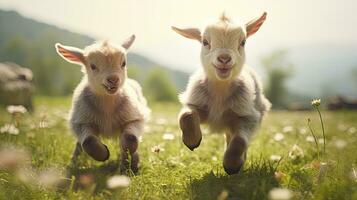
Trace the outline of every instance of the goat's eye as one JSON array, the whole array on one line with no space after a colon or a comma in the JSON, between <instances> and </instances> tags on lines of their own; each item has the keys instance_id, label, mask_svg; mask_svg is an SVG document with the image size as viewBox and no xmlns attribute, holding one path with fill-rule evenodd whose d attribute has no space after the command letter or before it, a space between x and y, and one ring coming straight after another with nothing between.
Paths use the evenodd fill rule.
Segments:
<instances>
[{"instance_id":1,"label":"goat's eye","mask_svg":"<svg viewBox=\"0 0 357 200\"><path fill-rule=\"evenodd\" d=\"M124 61L121 66L123 68L126 66L126 62Z\"/></svg>"},{"instance_id":2,"label":"goat's eye","mask_svg":"<svg viewBox=\"0 0 357 200\"><path fill-rule=\"evenodd\" d=\"M92 70L96 70L97 68L95 64L90 64L90 66Z\"/></svg>"},{"instance_id":3,"label":"goat's eye","mask_svg":"<svg viewBox=\"0 0 357 200\"><path fill-rule=\"evenodd\" d=\"M241 41L240 46L243 47L245 46L246 40L245 39Z\"/></svg>"},{"instance_id":4,"label":"goat's eye","mask_svg":"<svg viewBox=\"0 0 357 200\"><path fill-rule=\"evenodd\" d=\"M202 42L204 47L205 45L206 47L209 46L209 43L205 38Z\"/></svg>"}]
</instances>

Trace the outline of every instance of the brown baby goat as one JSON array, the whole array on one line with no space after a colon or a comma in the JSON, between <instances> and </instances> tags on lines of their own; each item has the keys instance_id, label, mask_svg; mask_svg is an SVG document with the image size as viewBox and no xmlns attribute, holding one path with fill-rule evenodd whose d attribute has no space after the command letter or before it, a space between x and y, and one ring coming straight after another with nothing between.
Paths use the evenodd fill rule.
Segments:
<instances>
[{"instance_id":1,"label":"brown baby goat","mask_svg":"<svg viewBox=\"0 0 357 200\"><path fill-rule=\"evenodd\" d=\"M96 43L85 48L84 50L73 47L56 44L57 53L66 60L72 63L81 65L84 76L82 80L74 92L70 114L70 125L77 138L77 143L72 160L76 161L77 157L83 148L86 153L94 159L98 161L106 161L109 157L109 149L100 141L99 136L108 137L119 137L120 141L121 161L121 169L132 169L135 173L138 169L139 157L137 151L139 140L138 138L143 130L144 122L150 112L145 99L142 94L140 85L134 80L127 78L127 74L126 63L127 59L126 52L135 40L135 36L133 35L119 46L115 46L107 42Z\"/></svg>"}]
</instances>

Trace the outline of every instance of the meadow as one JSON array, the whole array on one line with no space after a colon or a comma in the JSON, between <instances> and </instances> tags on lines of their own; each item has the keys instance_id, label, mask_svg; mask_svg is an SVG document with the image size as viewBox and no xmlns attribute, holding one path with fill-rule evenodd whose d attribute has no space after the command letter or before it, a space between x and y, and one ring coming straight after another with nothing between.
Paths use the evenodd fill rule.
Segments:
<instances>
[{"instance_id":1,"label":"meadow","mask_svg":"<svg viewBox=\"0 0 357 200\"><path fill-rule=\"evenodd\" d=\"M225 147L225 140L222 134L210 132L207 127L203 127L204 136L200 147L192 152L181 142L180 131L177 124L177 114L181 106L174 103L151 103L152 116L146 128L139 149L141 157L141 167L138 174L126 174L131 182L122 181L114 185L107 181L119 174L118 163L118 141L105 139L104 143L108 144L111 155L110 159L103 163L94 161L83 153L75 167L69 163L75 144L75 140L68 127L66 120L70 104L70 98L35 97L35 109L34 113L12 114L4 108L0 108L0 199L155 199L288 199L357 199L357 129L357 112L349 111L332 112L321 109L326 132L326 152L323 154L323 141L320 120L316 111L299 112L277 111L270 112L251 143L243 170L237 175L230 176L225 173L222 166L222 158ZM308 118L311 118L311 127L314 131L319 149L319 154L308 126ZM16 127L5 127L12 122Z\"/></svg>"}]
</instances>

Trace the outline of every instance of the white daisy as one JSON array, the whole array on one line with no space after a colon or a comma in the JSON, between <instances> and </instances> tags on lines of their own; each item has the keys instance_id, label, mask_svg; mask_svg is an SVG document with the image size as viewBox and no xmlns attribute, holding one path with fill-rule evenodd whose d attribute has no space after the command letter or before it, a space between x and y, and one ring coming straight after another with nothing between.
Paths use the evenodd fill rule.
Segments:
<instances>
[{"instance_id":1,"label":"white daisy","mask_svg":"<svg viewBox=\"0 0 357 200\"><path fill-rule=\"evenodd\" d=\"M131 182L130 178L126 176L120 175L116 175L111 177L107 180L107 184L108 188L112 189L125 188L129 186Z\"/></svg>"}]
</instances>

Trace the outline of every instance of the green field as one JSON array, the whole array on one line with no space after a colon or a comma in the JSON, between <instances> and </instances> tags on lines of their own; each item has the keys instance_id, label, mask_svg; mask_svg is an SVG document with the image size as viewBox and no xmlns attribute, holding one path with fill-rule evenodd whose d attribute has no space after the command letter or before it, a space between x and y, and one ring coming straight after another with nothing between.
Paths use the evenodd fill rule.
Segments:
<instances>
[{"instance_id":1,"label":"green field","mask_svg":"<svg viewBox=\"0 0 357 200\"><path fill-rule=\"evenodd\" d=\"M151 105L153 112L139 147L141 158L141 167L138 175L130 175L131 183L128 188L110 189L107 185L108 178L119 174L117 158L118 140L103 140L109 146L111 154L110 160L102 163L91 160L87 155L81 154L77 168L70 165L70 159L75 143L67 124L66 120L71 98L41 98L35 99L36 111L31 114L27 113L16 117L19 134L0 133L0 149L16 148L25 149L29 160L27 163L18 163L20 169L0 169L0 199L149 199L269 199L269 192L274 188L287 188L294 199L357 199L357 112L346 111L336 112L322 111L326 132L326 154L321 154L318 162L316 148L307 125L307 119L311 118L312 126L319 140L319 148L323 150L321 127L317 112L292 112L272 111L266 118L249 148L247 160L242 171L237 175L229 176L225 173L221 164L225 146L224 135L211 133L203 126L204 136L200 147L192 152L182 144L176 116L181 106L174 104L158 104ZM13 120L12 115L4 108L0 108L0 128ZM303 150L303 155L294 160L288 154L295 143ZM60 186L50 187L55 180L58 172L62 178ZM279 155L283 158L279 161L271 160L271 155ZM175 137L163 139L164 134ZM62 179L68 175L69 179Z\"/></svg>"}]
</instances>

